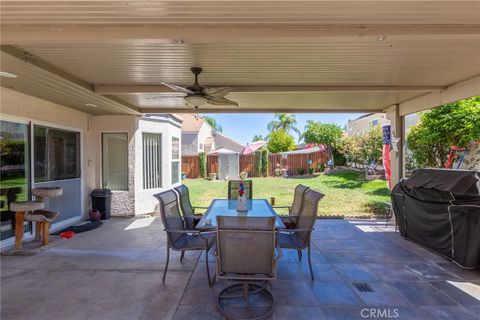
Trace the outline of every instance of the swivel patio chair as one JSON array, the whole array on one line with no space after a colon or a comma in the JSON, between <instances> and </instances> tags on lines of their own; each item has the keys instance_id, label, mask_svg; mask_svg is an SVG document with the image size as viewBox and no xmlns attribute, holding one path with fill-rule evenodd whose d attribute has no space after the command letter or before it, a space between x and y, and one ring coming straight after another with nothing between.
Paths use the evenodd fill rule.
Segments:
<instances>
[{"instance_id":1,"label":"swivel patio chair","mask_svg":"<svg viewBox=\"0 0 480 320\"><path fill-rule=\"evenodd\" d=\"M209 286L211 284L208 260L208 253L215 240L215 232L202 232L195 230L188 230L185 228L185 224L180 213L177 195L173 190L169 190L155 195L153 196L159 200L161 217L167 236L167 258L162 280L164 283L168 267L169 261L170 249L177 251L181 251L180 261L182 261L184 256L184 251L201 250L205 250L207 275Z\"/></svg>"},{"instance_id":2,"label":"swivel patio chair","mask_svg":"<svg viewBox=\"0 0 480 320\"><path fill-rule=\"evenodd\" d=\"M189 195L189 188L183 184L173 189L178 193L179 197L179 203L183 217L185 221L187 229L195 229L196 226L201 219L203 215L201 214L195 213L196 209L208 209L208 207L204 207L192 206Z\"/></svg>"},{"instance_id":3,"label":"swivel patio chair","mask_svg":"<svg viewBox=\"0 0 480 320\"><path fill-rule=\"evenodd\" d=\"M251 200L253 196L253 185L252 180L230 180L228 183L228 199L235 200L237 199L239 195L240 183L243 182L244 186L245 196L246 194L247 199Z\"/></svg>"},{"instance_id":4,"label":"swivel patio chair","mask_svg":"<svg viewBox=\"0 0 480 320\"><path fill-rule=\"evenodd\" d=\"M275 303L273 296L268 288L268 281L276 279L276 263L280 253L276 242L275 217L217 216L217 267L216 278L237 281L241 282L226 287L219 294L217 298L217 306L220 312L228 319L266 319L272 315Z\"/></svg>"},{"instance_id":5,"label":"swivel patio chair","mask_svg":"<svg viewBox=\"0 0 480 320\"><path fill-rule=\"evenodd\" d=\"M279 247L287 249L294 249L298 252L306 248L308 251L308 261L312 281L314 278L311 260L311 233L314 229L318 208L319 201L324 197L324 194L313 190L307 190L305 194L303 203L297 219L297 224L295 229L283 229L278 235ZM301 255L299 252L299 259L301 260Z\"/></svg>"},{"instance_id":6,"label":"swivel patio chair","mask_svg":"<svg viewBox=\"0 0 480 320\"><path fill-rule=\"evenodd\" d=\"M305 194L310 188L304 185L300 184L295 187L293 203L289 206L273 206L274 209L288 209L288 216L280 215L280 217L287 228L288 229L292 229L296 226L299 213L301 209Z\"/></svg>"}]
</instances>

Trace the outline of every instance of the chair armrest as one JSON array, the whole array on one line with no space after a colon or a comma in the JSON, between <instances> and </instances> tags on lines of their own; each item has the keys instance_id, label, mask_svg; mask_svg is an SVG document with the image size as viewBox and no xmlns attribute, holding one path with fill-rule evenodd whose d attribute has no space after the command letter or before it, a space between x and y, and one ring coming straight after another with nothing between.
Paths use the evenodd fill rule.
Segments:
<instances>
[{"instance_id":1,"label":"chair armrest","mask_svg":"<svg viewBox=\"0 0 480 320\"><path fill-rule=\"evenodd\" d=\"M273 206L271 207L275 209L276 208L288 208L290 211L291 206Z\"/></svg>"},{"instance_id":2,"label":"chair armrest","mask_svg":"<svg viewBox=\"0 0 480 320\"><path fill-rule=\"evenodd\" d=\"M164 229L165 232L173 233L184 234L200 234L200 230L187 230L169 229Z\"/></svg>"},{"instance_id":3,"label":"chair armrest","mask_svg":"<svg viewBox=\"0 0 480 320\"><path fill-rule=\"evenodd\" d=\"M206 210L209 208L207 207L193 206L195 207L192 207L194 212L194 214L197 209Z\"/></svg>"},{"instance_id":4,"label":"chair armrest","mask_svg":"<svg viewBox=\"0 0 480 320\"><path fill-rule=\"evenodd\" d=\"M198 233L198 237L199 235L200 237L208 242L209 239L203 236L205 236L211 234L215 234L217 233L216 229L215 231L201 231Z\"/></svg>"},{"instance_id":5,"label":"chair armrest","mask_svg":"<svg viewBox=\"0 0 480 320\"><path fill-rule=\"evenodd\" d=\"M279 232L285 232L290 233L301 232L312 231L315 229L313 228L308 228L292 229L285 229L281 228L283 229L279 229Z\"/></svg>"}]
</instances>

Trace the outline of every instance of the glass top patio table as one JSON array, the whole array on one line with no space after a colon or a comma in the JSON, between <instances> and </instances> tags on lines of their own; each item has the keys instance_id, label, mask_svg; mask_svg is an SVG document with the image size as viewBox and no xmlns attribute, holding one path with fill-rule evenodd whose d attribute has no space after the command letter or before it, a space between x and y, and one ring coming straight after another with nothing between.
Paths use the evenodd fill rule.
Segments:
<instances>
[{"instance_id":1,"label":"glass top patio table","mask_svg":"<svg viewBox=\"0 0 480 320\"><path fill-rule=\"evenodd\" d=\"M216 216L236 216L259 217L268 217L272 216L276 217L276 228L286 228L280 217L275 212L269 202L265 199L257 199L247 200L248 211L244 212L240 212L236 211L237 200L219 199L214 199L196 227L198 229L204 230L207 229L215 229L217 226Z\"/></svg>"}]
</instances>

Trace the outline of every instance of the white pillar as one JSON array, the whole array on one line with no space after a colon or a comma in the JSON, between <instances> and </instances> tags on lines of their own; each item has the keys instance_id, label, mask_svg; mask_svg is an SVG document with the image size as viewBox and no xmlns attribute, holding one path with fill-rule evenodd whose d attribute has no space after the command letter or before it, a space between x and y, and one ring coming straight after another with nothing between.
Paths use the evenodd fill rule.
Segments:
<instances>
[{"instance_id":1,"label":"white pillar","mask_svg":"<svg viewBox=\"0 0 480 320\"><path fill-rule=\"evenodd\" d=\"M386 116L390 121L392 135L392 139L395 138L401 138L397 145L396 151L392 150L390 157L391 157L391 170L392 188L403 176L403 146L404 142L403 131L403 123L404 117L401 117L399 111L399 105L395 105L385 110Z\"/></svg>"}]
</instances>

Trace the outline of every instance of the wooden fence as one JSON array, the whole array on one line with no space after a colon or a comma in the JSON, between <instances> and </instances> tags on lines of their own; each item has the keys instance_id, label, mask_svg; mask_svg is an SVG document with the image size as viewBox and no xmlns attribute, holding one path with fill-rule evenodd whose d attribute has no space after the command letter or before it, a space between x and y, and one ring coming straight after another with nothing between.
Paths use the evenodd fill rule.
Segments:
<instances>
[{"instance_id":1,"label":"wooden fence","mask_svg":"<svg viewBox=\"0 0 480 320\"><path fill-rule=\"evenodd\" d=\"M328 159L328 153L325 151L319 151L308 154L291 154L284 156L280 154L269 154L269 176L274 176L274 172L277 163L280 164L281 168L286 168L289 176L296 175L298 174L298 169L303 168L307 174L308 172L309 164L308 163L310 159L312 163L311 166L317 170L318 165L322 163L326 163ZM200 177L199 157L195 155L193 156L182 156L182 172L189 178L196 178ZM251 154L252 155L240 155L239 160L239 166L240 172L245 171L249 177L253 177L258 176L254 169L255 155ZM207 173L216 172L218 171L218 155L207 155Z\"/></svg>"}]
</instances>

